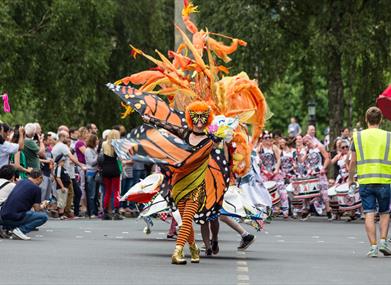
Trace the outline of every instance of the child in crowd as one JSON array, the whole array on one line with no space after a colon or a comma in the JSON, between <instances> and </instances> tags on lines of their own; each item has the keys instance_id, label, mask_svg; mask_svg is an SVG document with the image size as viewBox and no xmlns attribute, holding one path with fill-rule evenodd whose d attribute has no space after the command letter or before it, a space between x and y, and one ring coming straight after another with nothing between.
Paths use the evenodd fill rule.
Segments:
<instances>
[{"instance_id":1,"label":"child in crowd","mask_svg":"<svg viewBox=\"0 0 391 285\"><path fill-rule=\"evenodd\" d=\"M62 153L55 158L56 167L55 170L55 178L57 187L56 188L57 204L59 216L61 220L65 219L64 213L65 205L66 207L67 197L68 187L69 187L71 183L71 179L64 167L64 165L66 158Z\"/></svg>"}]
</instances>

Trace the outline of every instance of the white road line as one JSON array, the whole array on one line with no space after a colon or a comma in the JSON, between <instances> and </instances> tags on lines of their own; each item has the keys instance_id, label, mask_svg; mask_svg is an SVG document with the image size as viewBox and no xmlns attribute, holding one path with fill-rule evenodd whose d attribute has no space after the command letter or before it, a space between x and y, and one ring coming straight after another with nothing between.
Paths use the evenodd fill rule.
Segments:
<instances>
[{"instance_id":1,"label":"white road line","mask_svg":"<svg viewBox=\"0 0 391 285\"><path fill-rule=\"evenodd\" d=\"M42 236L44 235L35 235L35 237L40 238L44 237Z\"/></svg>"},{"instance_id":2,"label":"white road line","mask_svg":"<svg viewBox=\"0 0 391 285\"><path fill-rule=\"evenodd\" d=\"M83 238L83 236L76 236L75 238L79 239Z\"/></svg>"},{"instance_id":3,"label":"white road line","mask_svg":"<svg viewBox=\"0 0 391 285\"><path fill-rule=\"evenodd\" d=\"M250 285L249 279L250 281L249 274L248 276L249 269L247 265L247 261L243 260L246 259L246 252L242 251L238 251L237 254L237 258L243 259L241 260L237 260L237 269L236 267L237 275L237 281L238 279L237 285Z\"/></svg>"},{"instance_id":4,"label":"white road line","mask_svg":"<svg viewBox=\"0 0 391 285\"><path fill-rule=\"evenodd\" d=\"M282 238L282 235L275 235L276 238Z\"/></svg>"},{"instance_id":5,"label":"white road line","mask_svg":"<svg viewBox=\"0 0 391 285\"><path fill-rule=\"evenodd\" d=\"M237 275L238 282L239 281L249 281L249 276L247 275Z\"/></svg>"},{"instance_id":6,"label":"white road line","mask_svg":"<svg viewBox=\"0 0 391 285\"><path fill-rule=\"evenodd\" d=\"M286 240L277 240L277 242L282 243L286 242L284 241Z\"/></svg>"},{"instance_id":7,"label":"white road line","mask_svg":"<svg viewBox=\"0 0 391 285\"><path fill-rule=\"evenodd\" d=\"M322 240L318 240L320 241L317 241L317 243L324 243L326 242Z\"/></svg>"},{"instance_id":8,"label":"white road line","mask_svg":"<svg viewBox=\"0 0 391 285\"><path fill-rule=\"evenodd\" d=\"M46 232L53 232L53 230L51 229L47 229Z\"/></svg>"},{"instance_id":9,"label":"white road line","mask_svg":"<svg viewBox=\"0 0 391 285\"><path fill-rule=\"evenodd\" d=\"M357 238L353 236L349 236L351 237L347 237L347 239L350 239L355 240Z\"/></svg>"},{"instance_id":10,"label":"white road line","mask_svg":"<svg viewBox=\"0 0 391 285\"><path fill-rule=\"evenodd\" d=\"M83 231L86 233L91 233L91 231L87 230Z\"/></svg>"},{"instance_id":11,"label":"white road line","mask_svg":"<svg viewBox=\"0 0 391 285\"><path fill-rule=\"evenodd\" d=\"M237 261L237 265L240 266L247 266L247 262L245 261Z\"/></svg>"},{"instance_id":12,"label":"white road line","mask_svg":"<svg viewBox=\"0 0 391 285\"><path fill-rule=\"evenodd\" d=\"M319 239L321 237L317 236L312 236L313 239Z\"/></svg>"},{"instance_id":13,"label":"white road line","mask_svg":"<svg viewBox=\"0 0 391 285\"><path fill-rule=\"evenodd\" d=\"M129 234L129 232L122 232L122 234Z\"/></svg>"},{"instance_id":14,"label":"white road line","mask_svg":"<svg viewBox=\"0 0 391 285\"><path fill-rule=\"evenodd\" d=\"M240 272L248 272L248 267L237 267L237 271Z\"/></svg>"},{"instance_id":15,"label":"white road line","mask_svg":"<svg viewBox=\"0 0 391 285\"><path fill-rule=\"evenodd\" d=\"M121 236L117 236L114 238L119 239L123 239L123 237Z\"/></svg>"}]
</instances>

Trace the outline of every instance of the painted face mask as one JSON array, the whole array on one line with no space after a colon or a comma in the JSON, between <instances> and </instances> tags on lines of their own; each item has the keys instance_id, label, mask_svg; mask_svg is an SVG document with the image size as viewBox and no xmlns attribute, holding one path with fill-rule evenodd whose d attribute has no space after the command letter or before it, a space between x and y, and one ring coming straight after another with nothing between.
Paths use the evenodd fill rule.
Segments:
<instances>
[{"instance_id":1,"label":"painted face mask","mask_svg":"<svg viewBox=\"0 0 391 285\"><path fill-rule=\"evenodd\" d=\"M210 111L200 112L189 111L189 114L192 121L194 125L197 125L199 121L200 122L204 125L207 123Z\"/></svg>"}]
</instances>

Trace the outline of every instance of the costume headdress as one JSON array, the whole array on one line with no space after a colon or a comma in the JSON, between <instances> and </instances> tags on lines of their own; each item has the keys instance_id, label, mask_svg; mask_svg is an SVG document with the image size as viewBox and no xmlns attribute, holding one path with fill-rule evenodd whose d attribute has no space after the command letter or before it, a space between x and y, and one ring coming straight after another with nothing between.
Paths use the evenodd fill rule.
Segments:
<instances>
[{"instance_id":1,"label":"costume headdress","mask_svg":"<svg viewBox=\"0 0 391 285\"><path fill-rule=\"evenodd\" d=\"M239 46L247 46L245 41L200 29L190 20L190 14L197 11L197 7L185 0L185 5L182 14L183 21L188 31L193 35L190 39L177 25L176 28L181 35L183 40L176 51L169 51L167 57L157 50L157 59L147 54L131 45L133 56L141 55L154 63L156 67L123 78L112 84L108 84L109 88L119 95L124 102L125 111L123 117L127 116L134 110L142 115L146 115L184 127L186 119L181 117L189 104L195 101L204 101L216 115L222 115L226 117L236 118L243 124L251 125L252 135L252 141L241 142L251 149L251 142L256 142L261 134L268 113L266 101L256 81L250 79L245 71L233 76L228 76L229 70L224 64L230 61L229 55L236 51ZM158 95L164 95L168 99L170 108L164 107L165 102L157 97L152 99L147 95L152 93ZM222 38L231 42L228 45L215 39L217 37ZM239 125L235 131L245 133L244 128ZM137 90L127 85L130 83L138 86ZM218 65L217 60L222 60L223 64ZM192 123L187 120L191 128Z\"/></svg>"},{"instance_id":2,"label":"costume headdress","mask_svg":"<svg viewBox=\"0 0 391 285\"><path fill-rule=\"evenodd\" d=\"M190 128L193 128L196 123L197 125L198 121L202 122L206 129L212 122L214 117L214 114L210 106L205 103L206 102L201 101L197 101L190 104L186 107L186 121Z\"/></svg>"}]
</instances>

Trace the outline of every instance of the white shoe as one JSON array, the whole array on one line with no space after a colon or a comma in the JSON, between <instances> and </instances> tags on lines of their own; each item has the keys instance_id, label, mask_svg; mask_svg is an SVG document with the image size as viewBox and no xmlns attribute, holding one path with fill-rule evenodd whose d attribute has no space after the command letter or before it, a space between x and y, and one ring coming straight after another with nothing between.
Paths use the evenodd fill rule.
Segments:
<instances>
[{"instance_id":1,"label":"white shoe","mask_svg":"<svg viewBox=\"0 0 391 285\"><path fill-rule=\"evenodd\" d=\"M12 230L12 235L14 239L27 240L31 240L31 238L25 235L19 228L14 228L16 229Z\"/></svg>"},{"instance_id":2,"label":"white shoe","mask_svg":"<svg viewBox=\"0 0 391 285\"><path fill-rule=\"evenodd\" d=\"M378 257L378 249L377 245L372 245L370 248L369 252L367 254L368 258L369 257L375 258Z\"/></svg>"},{"instance_id":3,"label":"white shoe","mask_svg":"<svg viewBox=\"0 0 391 285\"><path fill-rule=\"evenodd\" d=\"M390 256L391 254L391 250L388 240L381 240L379 244L379 251L385 256Z\"/></svg>"}]
</instances>

